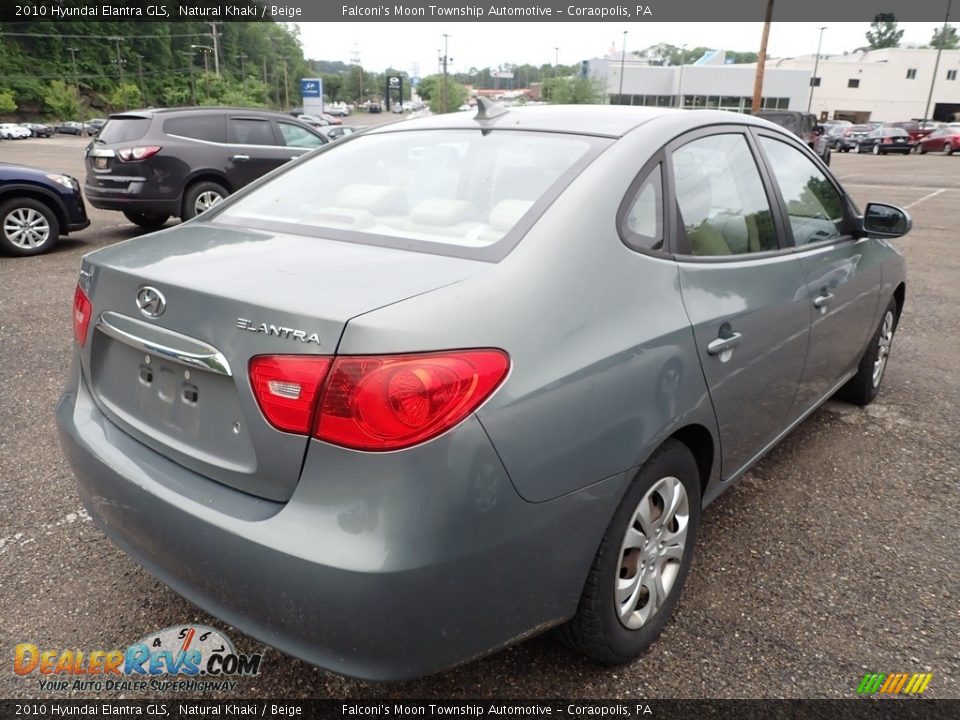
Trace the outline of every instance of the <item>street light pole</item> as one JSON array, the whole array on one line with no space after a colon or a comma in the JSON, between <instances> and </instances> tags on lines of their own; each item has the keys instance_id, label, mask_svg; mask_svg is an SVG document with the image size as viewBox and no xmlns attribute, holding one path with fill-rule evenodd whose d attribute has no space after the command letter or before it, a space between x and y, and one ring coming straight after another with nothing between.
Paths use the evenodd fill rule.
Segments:
<instances>
[{"instance_id":1,"label":"street light pole","mask_svg":"<svg viewBox=\"0 0 960 720\"><path fill-rule=\"evenodd\" d=\"M554 77L557 77L559 73L559 64L558 60L559 54L559 47L555 47L555 49Z\"/></svg>"},{"instance_id":2,"label":"street light pole","mask_svg":"<svg viewBox=\"0 0 960 720\"><path fill-rule=\"evenodd\" d=\"M208 23L211 27L211 34L213 46L212 50L214 54L215 73L219 77L220 73L219 58L219 45L217 28L218 22L210 22Z\"/></svg>"},{"instance_id":3,"label":"street light pole","mask_svg":"<svg viewBox=\"0 0 960 720\"><path fill-rule=\"evenodd\" d=\"M120 46L120 42L122 38L118 37L114 37L113 40L115 41L116 45L117 60L116 61L118 66L119 74L120 85L124 85L123 62L121 55Z\"/></svg>"},{"instance_id":4,"label":"street light pole","mask_svg":"<svg viewBox=\"0 0 960 720\"><path fill-rule=\"evenodd\" d=\"M937 54L934 68L924 114L922 121L924 123L930 119L929 112L937 73L939 66L944 42L946 37L950 11L952 0L948 0L946 15L940 41L938 45Z\"/></svg>"},{"instance_id":5,"label":"street light pole","mask_svg":"<svg viewBox=\"0 0 960 720\"><path fill-rule=\"evenodd\" d=\"M621 56L621 61L618 96L619 96L619 104L623 104L623 89L624 71L626 47L626 42L628 31L623 31L623 42Z\"/></svg>"},{"instance_id":6,"label":"street light pole","mask_svg":"<svg viewBox=\"0 0 960 720\"><path fill-rule=\"evenodd\" d=\"M818 42L817 51L813 73L813 77L811 79L807 110L808 114L811 111L812 99L817 80L817 73L823 33L827 26L822 26L818 28L820 32Z\"/></svg>"},{"instance_id":7,"label":"street light pole","mask_svg":"<svg viewBox=\"0 0 960 720\"><path fill-rule=\"evenodd\" d=\"M443 34L444 40L444 53L442 59L442 69L443 73L442 90L442 100L443 108L442 112L449 112L448 103L448 42L449 34Z\"/></svg>"},{"instance_id":8,"label":"street light pole","mask_svg":"<svg viewBox=\"0 0 960 720\"><path fill-rule=\"evenodd\" d=\"M141 100L145 106L149 104L147 101L144 80L142 63L143 55L137 53L138 65L138 69L139 81L141 93Z\"/></svg>"}]
</instances>

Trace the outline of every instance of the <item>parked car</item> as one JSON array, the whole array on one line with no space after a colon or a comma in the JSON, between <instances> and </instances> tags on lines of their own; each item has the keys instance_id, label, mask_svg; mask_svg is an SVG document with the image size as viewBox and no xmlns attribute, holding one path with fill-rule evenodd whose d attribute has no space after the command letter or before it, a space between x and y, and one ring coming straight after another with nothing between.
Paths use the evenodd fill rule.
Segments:
<instances>
[{"instance_id":1,"label":"parked car","mask_svg":"<svg viewBox=\"0 0 960 720\"><path fill-rule=\"evenodd\" d=\"M325 106L326 113L332 116L337 117L346 117L350 115L350 110L346 106L334 105Z\"/></svg>"},{"instance_id":2,"label":"parked car","mask_svg":"<svg viewBox=\"0 0 960 720\"><path fill-rule=\"evenodd\" d=\"M89 514L126 553L186 598L241 630L319 666L362 679L393 680L435 672L560 625L559 637L601 663L625 663L653 643L671 616L691 564L703 508L836 392L863 406L879 393L906 291L905 261L888 240L910 231L910 217L898 207L870 202L863 213L803 141L773 124L734 113L611 106L502 109L482 100L478 114L450 114L378 127L284 168L185 224L84 255L74 302L75 361L57 410L61 442ZM777 601L777 588L752 587L749 592ZM112 608L112 588L103 588L98 601Z\"/></svg>"},{"instance_id":3,"label":"parked car","mask_svg":"<svg viewBox=\"0 0 960 720\"><path fill-rule=\"evenodd\" d=\"M190 219L254 180L294 158L330 141L308 125L281 113L239 108L198 107L142 110L111 115L86 151L86 177L84 191L91 205L103 209L121 211L132 222L146 228L159 228L172 216Z\"/></svg>"},{"instance_id":4,"label":"parked car","mask_svg":"<svg viewBox=\"0 0 960 720\"><path fill-rule=\"evenodd\" d=\"M816 117L811 113L805 113L796 111L776 110L762 110L755 115L783 127L797 135L816 154L829 166L831 146L825 141L823 128L818 124ZM460 110L469 109L469 106L460 108Z\"/></svg>"},{"instance_id":5,"label":"parked car","mask_svg":"<svg viewBox=\"0 0 960 720\"><path fill-rule=\"evenodd\" d=\"M62 134L68 134L80 136L86 135L91 136L96 133L96 128L89 124L75 121L68 121L59 124L54 127L54 132Z\"/></svg>"},{"instance_id":6,"label":"parked car","mask_svg":"<svg viewBox=\"0 0 960 720\"><path fill-rule=\"evenodd\" d=\"M905 121L889 123L885 126L899 128L907 132L911 146L930 133L941 124L931 121L921 122L912 120L910 121Z\"/></svg>"},{"instance_id":7,"label":"parked car","mask_svg":"<svg viewBox=\"0 0 960 720\"><path fill-rule=\"evenodd\" d=\"M325 127L331 124L327 120L319 116L311 114L302 114L296 117L301 121L315 128Z\"/></svg>"},{"instance_id":8,"label":"parked car","mask_svg":"<svg viewBox=\"0 0 960 720\"><path fill-rule=\"evenodd\" d=\"M13 123L0 123L0 138L7 139L22 139L31 137L31 132L29 129Z\"/></svg>"},{"instance_id":9,"label":"parked car","mask_svg":"<svg viewBox=\"0 0 960 720\"><path fill-rule=\"evenodd\" d=\"M32 137L42 137L47 138L52 136L53 132L52 128L46 124L36 123L22 123L21 126L27 129Z\"/></svg>"},{"instance_id":10,"label":"parked car","mask_svg":"<svg viewBox=\"0 0 960 720\"><path fill-rule=\"evenodd\" d=\"M858 151L858 147L861 140L867 136L873 129L872 125L864 124L858 124L847 128L842 136L834 140L834 147L841 152Z\"/></svg>"},{"instance_id":11,"label":"parked car","mask_svg":"<svg viewBox=\"0 0 960 720\"><path fill-rule=\"evenodd\" d=\"M913 149L909 132L899 127L885 126L873 130L865 136L860 138L855 149L856 153L871 152L875 155L881 155L892 153L909 154Z\"/></svg>"},{"instance_id":12,"label":"parked car","mask_svg":"<svg viewBox=\"0 0 960 720\"><path fill-rule=\"evenodd\" d=\"M917 144L916 148L918 153L923 154L930 152L942 152L949 155L960 149L960 125L955 126L947 126L933 131L921 139Z\"/></svg>"},{"instance_id":13,"label":"parked car","mask_svg":"<svg viewBox=\"0 0 960 720\"><path fill-rule=\"evenodd\" d=\"M318 128L319 132L330 140L335 140L364 130L369 126L327 126L329 127Z\"/></svg>"},{"instance_id":14,"label":"parked car","mask_svg":"<svg viewBox=\"0 0 960 720\"><path fill-rule=\"evenodd\" d=\"M21 256L35 255L50 250L62 235L81 230L89 225L78 181L69 175L53 173L46 170L22 165L0 162L0 252L10 255Z\"/></svg>"},{"instance_id":15,"label":"parked car","mask_svg":"<svg viewBox=\"0 0 960 720\"><path fill-rule=\"evenodd\" d=\"M371 102L367 107L369 113L382 113L382 106L378 103Z\"/></svg>"},{"instance_id":16,"label":"parked car","mask_svg":"<svg viewBox=\"0 0 960 720\"><path fill-rule=\"evenodd\" d=\"M325 120L329 125L342 125L342 120L338 117L326 112L320 114L321 119Z\"/></svg>"},{"instance_id":17,"label":"parked car","mask_svg":"<svg viewBox=\"0 0 960 720\"><path fill-rule=\"evenodd\" d=\"M846 133L850 125L835 124L826 128L823 137L824 143L832 150L838 150L838 144Z\"/></svg>"},{"instance_id":18,"label":"parked car","mask_svg":"<svg viewBox=\"0 0 960 720\"><path fill-rule=\"evenodd\" d=\"M95 118L88 121L88 125L94 129L94 133L98 132L103 126L106 122L106 119L100 118Z\"/></svg>"}]
</instances>

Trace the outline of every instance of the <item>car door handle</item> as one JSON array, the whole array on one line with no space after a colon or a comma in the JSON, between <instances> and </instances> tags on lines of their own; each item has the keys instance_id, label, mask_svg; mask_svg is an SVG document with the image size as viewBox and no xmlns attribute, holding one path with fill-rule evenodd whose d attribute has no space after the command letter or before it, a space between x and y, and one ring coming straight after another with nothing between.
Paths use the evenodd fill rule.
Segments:
<instances>
[{"instance_id":1,"label":"car door handle","mask_svg":"<svg viewBox=\"0 0 960 720\"><path fill-rule=\"evenodd\" d=\"M738 332L734 332L726 337L719 337L709 343L707 347L708 354L713 355L718 355L736 346L742 338L742 334Z\"/></svg>"},{"instance_id":2,"label":"car door handle","mask_svg":"<svg viewBox=\"0 0 960 720\"><path fill-rule=\"evenodd\" d=\"M236 161L246 161L250 159L250 156L246 155L235 155L231 157L231 160Z\"/></svg>"},{"instance_id":3,"label":"car door handle","mask_svg":"<svg viewBox=\"0 0 960 720\"><path fill-rule=\"evenodd\" d=\"M830 302L834 296L833 294L829 293L822 293L816 297L813 301L814 306L819 309L826 307Z\"/></svg>"}]
</instances>

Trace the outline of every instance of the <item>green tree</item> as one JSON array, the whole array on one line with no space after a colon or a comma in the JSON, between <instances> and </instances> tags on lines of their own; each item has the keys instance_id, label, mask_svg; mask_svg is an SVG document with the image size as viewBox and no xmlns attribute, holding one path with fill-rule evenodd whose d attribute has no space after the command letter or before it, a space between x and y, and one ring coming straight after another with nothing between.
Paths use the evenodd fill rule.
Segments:
<instances>
[{"instance_id":1,"label":"green tree","mask_svg":"<svg viewBox=\"0 0 960 720\"><path fill-rule=\"evenodd\" d=\"M17 108L17 105L14 94L10 91L5 89L0 89L0 115L14 112Z\"/></svg>"},{"instance_id":2,"label":"green tree","mask_svg":"<svg viewBox=\"0 0 960 720\"><path fill-rule=\"evenodd\" d=\"M143 101L140 89L135 84L129 83L125 83L116 87L111 93L108 100L109 104L116 110L126 110L139 107L143 104Z\"/></svg>"},{"instance_id":3,"label":"green tree","mask_svg":"<svg viewBox=\"0 0 960 720\"><path fill-rule=\"evenodd\" d=\"M898 47L900 40L904 34L904 30L899 29L893 13L880 13L875 16L874 20L871 24L871 30L866 33L866 38L871 49L892 48Z\"/></svg>"},{"instance_id":4,"label":"green tree","mask_svg":"<svg viewBox=\"0 0 960 720\"><path fill-rule=\"evenodd\" d=\"M602 96L602 92L596 81L582 77L562 77L549 79L544 82L543 91L544 98L553 104L595 104L599 102Z\"/></svg>"},{"instance_id":5,"label":"green tree","mask_svg":"<svg viewBox=\"0 0 960 720\"><path fill-rule=\"evenodd\" d=\"M438 74L425 77L421 81L417 89L418 95L428 102L430 109L435 113L443 113L456 111L467 99L469 93L465 86L448 76L447 83L446 103L444 103L443 76Z\"/></svg>"},{"instance_id":6,"label":"green tree","mask_svg":"<svg viewBox=\"0 0 960 720\"><path fill-rule=\"evenodd\" d=\"M954 49L960 45L960 38L958 38L957 29L951 25L948 24L940 28L937 28L934 32L930 44L933 48Z\"/></svg>"},{"instance_id":7,"label":"green tree","mask_svg":"<svg viewBox=\"0 0 960 720\"><path fill-rule=\"evenodd\" d=\"M59 119L75 118L79 113L79 106L77 90L74 86L69 86L59 79L49 82L43 93L43 105Z\"/></svg>"}]
</instances>

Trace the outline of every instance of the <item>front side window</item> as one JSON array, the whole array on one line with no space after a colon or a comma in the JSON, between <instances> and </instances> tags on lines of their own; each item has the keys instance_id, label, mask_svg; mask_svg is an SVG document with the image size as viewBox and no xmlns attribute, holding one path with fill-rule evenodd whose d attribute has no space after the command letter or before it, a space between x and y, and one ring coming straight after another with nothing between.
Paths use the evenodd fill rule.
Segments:
<instances>
[{"instance_id":1,"label":"front side window","mask_svg":"<svg viewBox=\"0 0 960 720\"><path fill-rule=\"evenodd\" d=\"M745 137L740 134L720 134L697 139L675 150L672 157L677 202L688 245L685 251L698 256L726 256L777 250L778 245L770 207L755 160Z\"/></svg>"},{"instance_id":2,"label":"front side window","mask_svg":"<svg viewBox=\"0 0 960 720\"><path fill-rule=\"evenodd\" d=\"M277 124L283 138L285 145L293 147L316 148L326 143L323 139L303 128L299 126L284 122L278 122Z\"/></svg>"},{"instance_id":3,"label":"front side window","mask_svg":"<svg viewBox=\"0 0 960 720\"><path fill-rule=\"evenodd\" d=\"M796 246L840 238L846 234L842 199L835 187L815 163L798 150L780 141L761 136L760 143L768 158L785 203Z\"/></svg>"},{"instance_id":4,"label":"front side window","mask_svg":"<svg viewBox=\"0 0 960 720\"><path fill-rule=\"evenodd\" d=\"M330 237L363 243L431 249L441 245L483 249L499 241L523 220L539 201L553 194L610 141L583 136L521 131L437 130L364 134L296 165L215 215L216 222Z\"/></svg>"}]
</instances>

